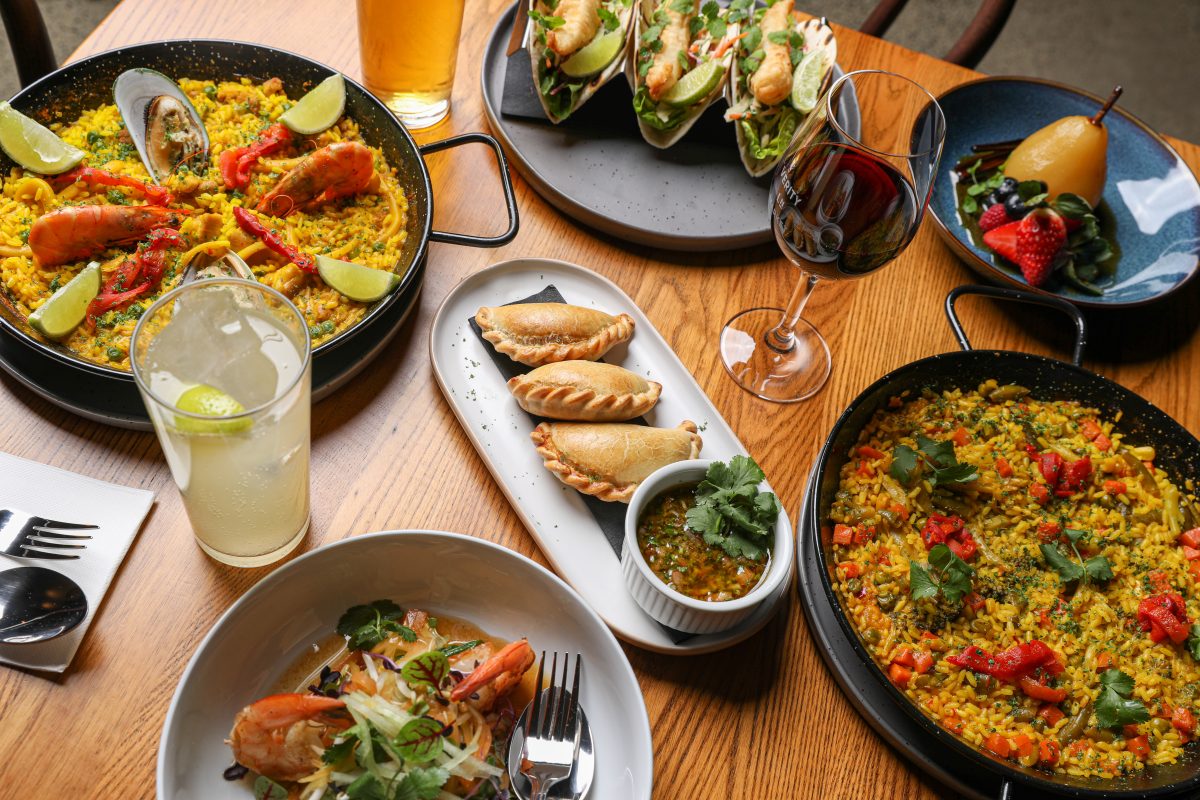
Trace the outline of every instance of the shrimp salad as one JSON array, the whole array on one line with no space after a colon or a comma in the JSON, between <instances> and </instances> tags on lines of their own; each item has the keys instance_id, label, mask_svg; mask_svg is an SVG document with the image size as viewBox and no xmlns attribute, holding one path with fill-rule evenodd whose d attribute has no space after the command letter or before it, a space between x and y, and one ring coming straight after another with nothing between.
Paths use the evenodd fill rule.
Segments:
<instances>
[{"instance_id":1,"label":"shrimp salad","mask_svg":"<svg viewBox=\"0 0 1200 800\"><path fill-rule=\"evenodd\" d=\"M224 773L228 780L252 780L254 797L277 800L448 800L455 798L509 798L503 749L515 718L512 700L531 691L534 653L524 638L506 644L487 636L470 624L450 618L437 618L419 609L404 609L388 599L350 608L339 620L334 650L310 676L303 691L269 695L243 708L236 716L228 739L236 764Z\"/></svg>"}]
</instances>

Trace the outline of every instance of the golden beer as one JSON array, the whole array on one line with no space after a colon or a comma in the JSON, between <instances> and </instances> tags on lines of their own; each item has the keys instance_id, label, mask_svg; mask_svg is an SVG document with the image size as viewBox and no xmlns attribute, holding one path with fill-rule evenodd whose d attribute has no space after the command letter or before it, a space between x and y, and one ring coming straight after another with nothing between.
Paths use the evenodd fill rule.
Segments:
<instances>
[{"instance_id":1,"label":"golden beer","mask_svg":"<svg viewBox=\"0 0 1200 800\"><path fill-rule=\"evenodd\" d=\"M364 82L368 89L383 101L409 128L424 128L440 122L448 114L465 0L357 0L359 38Z\"/></svg>"}]
</instances>

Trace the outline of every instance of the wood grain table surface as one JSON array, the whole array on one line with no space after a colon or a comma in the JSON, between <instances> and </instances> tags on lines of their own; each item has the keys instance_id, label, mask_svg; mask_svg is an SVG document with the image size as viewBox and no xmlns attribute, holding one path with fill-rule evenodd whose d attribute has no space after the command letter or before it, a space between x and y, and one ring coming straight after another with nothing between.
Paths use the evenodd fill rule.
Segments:
<instances>
[{"instance_id":1,"label":"wood grain table surface","mask_svg":"<svg viewBox=\"0 0 1200 800\"><path fill-rule=\"evenodd\" d=\"M299 552L363 532L412 527L469 532L546 563L469 443L432 378L427 342L431 318L448 291L465 276L499 260L525 256L557 258L587 266L614 280L642 307L766 471L793 517L814 456L835 419L858 392L893 367L957 347L940 310L948 289L977 279L937 238L930 221L896 262L865 280L819 286L808 309L833 351L834 370L826 389L813 400L790 406L767 404L740 390L726 376L716 354L717 332L733 313L769 300L784 303L798 274L769 246L739 252L684 255L629 245L577 226L516 179L522 226L514 243L494 251L432 245L419 308L387 350L359 379L313 409L312 528ZM208 560L197 547L156 437L108 427L64 413L5 376L0 379L0 450L93 477L153 490L158 499L67 674L58 677L0 668L0 751L5 759L0 794L7 797L152 797L160 729L182 670L206 631L235 600L272 569L235 570ZM687 658L656 655L625 646L648 705L655 750L655 798L929 798L947 796L947 790L921 775L871 730L842 695L821 661L795 595L761 634L723 653ZM224 37L263 43L305 54L357 78L360 74L354 7L348 0L124 0L72 57L133 43L163 38ZM1094 334L1086 365L1150 399L1193 431L1200 430L1200 345L1194 338L1199 280L1172 299L1138 311L1089 315ZM485 147L473 146L428 158L436 201L435 228L483 234L503 230L503 208L493 157ZM1054 312L1035 313L975 297L960 303L975 344L1067 358L1070 326ZM479 79L484 42L508 0L470 0L464 27L450 121L417 137L422 143L460 132L485 130ZM836 26L842 66L884 68L907 75L936 93L977 76L972 72ZM1200 146L1170 140L1194 171L1200 166ZM864 108L865 124L888 124L887 108Z\"/></svg>"}]
</instances>

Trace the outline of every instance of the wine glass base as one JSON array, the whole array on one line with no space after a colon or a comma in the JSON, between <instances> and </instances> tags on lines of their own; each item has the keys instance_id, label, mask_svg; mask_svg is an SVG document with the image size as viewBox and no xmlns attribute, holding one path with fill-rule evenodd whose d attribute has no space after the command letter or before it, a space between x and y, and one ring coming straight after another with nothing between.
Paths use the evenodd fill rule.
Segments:
<instances>
[{"instance_id":1,"label":"wine glass base","mask_svg":"<svg viewBox=\"0 0 1200 800\"><path fill-rule=\"evenodd\" d=\"M815 327L801 318L795 326L792 347L785 351L769 345L767 336L779 323L784 311L777 308L756 308L742 312L728 321L722 330L720 340L720 355L727 372L740 387L762 399L779 403L797 402L810 398L822 389L831 373L831 359L828 345Z\"/></svg>"}]
</instances>

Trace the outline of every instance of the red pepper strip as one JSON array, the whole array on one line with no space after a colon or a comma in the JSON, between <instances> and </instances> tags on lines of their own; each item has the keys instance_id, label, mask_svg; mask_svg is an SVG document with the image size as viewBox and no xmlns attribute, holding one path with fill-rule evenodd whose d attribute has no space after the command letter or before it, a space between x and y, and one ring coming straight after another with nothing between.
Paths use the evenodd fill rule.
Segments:
<instances>
[{"instance_id":1,"label":"red pepper strip","mask_svg":"<svg viewBox=\"0 0 1200 800\"><path fill-rule=\"evenodd\" d=\"M1063 466L1064 459L1058 453L1052 452L1046 452L1039 455L1039 468L1048 485L1052 488L1058 484L1059 477Z\"/></svg>"},{"instance_id":2,"label":"red pepper strip","mask_svg":"<svg viewBox=\"0 0 1200 800\"><path fill-rule=\"evenodd\" d=\"M1169 638L1172 642L1177 644L1186 640L1189 634L1189 622L1181 596L1173 592L1166 592L1161 594L1148 597L1140 603L1137 614L1138 621L1142 629L1150 632L1152 641L1157 643Z\"/></svg>"},{"instance_id":3,"label":"red pepper strip","mask_svg":"<svg viewBox=\"0 0 1200 800\"><path fill-rule=\"evenodd\" d=\"M1066 690L1049 687L1031 677L1022 677L1019 681L1020 688L1026 695L1034 699L1049 703L1059 703L1066 699L1067 695Z\"/></svg>"},{"instance_id":4,"label":"red pepper strip","mask_svg":"<svg viewBox=\"0 0 1200 800\"><path fill-rule=\"evenodd\" d=\"M165 249L170 245L181 247L185 244L175 229L163 228L152 231L146 242L133 257L126 259L88 306L86 320L89 327L93 329L99 316L130 301L152 289L161 281L165 258Z\"/></svg>"},{"instance_id":5,"label":"red pepper strip","mask_svg":"<svg viewBox=\"0 0 1200 800\"><path fill-rule=\"evenodd\" d=\"M263 226L252 213L241 207L235 206L233 210L233 215L240 228L247 233L257 238L269 249L283 256L303 271L314 275L317 271L314 260L309 256L300 252L286 244L276 235Z\"/></svg>"},{"instance_id":6,"label":"red pepper strip","mask_svg":"<svg viewBox=\"0 0 1200 800\"><path fill-rule=\"evenodd\" d=\"M163 187L150 185L130 177L91 167L82 166L63 174L49 178L56 191L76 182L81 182L106 186L131 188L141 193L150 204L166 206L174 202L171 193Z\"/></svg>"},{"instance_id":7,"label":"red pepper strip","mask_svg":"<svg viewBox=\"0 0 1200 800\"><path fill-rule=\"evenodd\" d=\"M954 665L991 675L1007 682L1016 682L1020 677L1027 676L1039 667L1052 676L1062 673L1063 667L1054 651L1038 639L1027 643L1022 643L994 655L979 647L968 647L960 654L948 656L946 660Z\"/></svg>"},{"instance_id":8,"label":"red pepper strip","mask_svg":"<svg viewBox=\"0 0 1200 800\"><path fill-rule=\"evenodd\" d=\"M1078 460L1067 462L1063 468L1055 494L1059 497L1067 497L1080 489L1085 481L1089 479L1092 473L1092 465L1088 456L1084 456Z\"/></svg>"},{"instance_id":9,"label":"red pepper strip","mask_svg":"<svg viewBox=\"0 0 1200 800\"><path fill-rule=\"evenodd\" d=\"M277 123L263 131L256 142L250 145L223 151L217 162L224 182L228 188L243 190L248 186L250 178L250 170L260 157L276 152L293 141L292 132L281 124Z\"/></svg>"},{"instance_id":10,"label":"red pepper strip","mask_svg":"<svg viewBox=\"0 0 1200 800\"><path fill-rule=\"evenodd\" d=\"M947 538L946 544L953 554L964 561L969 561L977 554L977 545L973 537L969 532L962 531L958 534L958 538Z\"/></svg>"}]
</instances>

